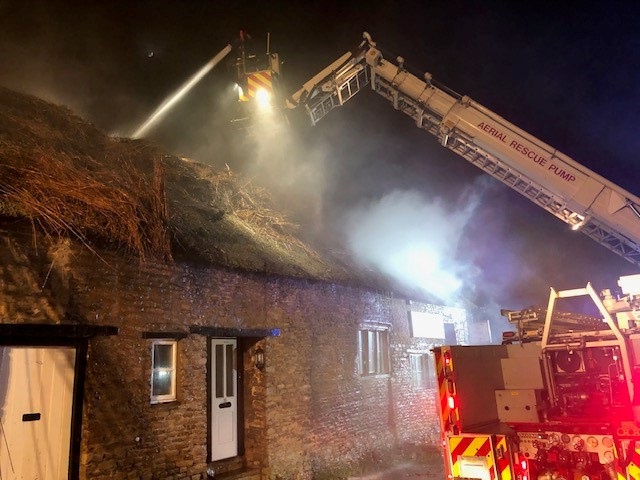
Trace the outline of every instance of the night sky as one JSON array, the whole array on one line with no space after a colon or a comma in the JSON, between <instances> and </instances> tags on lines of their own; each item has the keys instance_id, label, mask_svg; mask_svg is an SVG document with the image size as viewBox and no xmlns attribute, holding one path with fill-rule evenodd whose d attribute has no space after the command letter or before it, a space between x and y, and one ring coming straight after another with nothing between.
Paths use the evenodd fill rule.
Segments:
<instances>
[{"instance_id":1,"label":"night sky","mask_svg":"<svg viewBox=\"0 0 640 480\"><path fill-rule=\"evenodd\" d=\"M128 137L165 98L244 29L260 49L270 31L271 50L281 55L284 85L292 94L302 83L359 42L363 31L369 31L389 61L401 56L414 72L431 72L436 80L460 94L465 94L589 168L638 195L640 170L640 9L635 2L545 2L524 6L532 2L313 2L132 1L124 2L0 1L0 84L67 106L108 133ZM549 288L577 288L591 281L596 288L615 288L618 276L637 272L637 268L583 235L571 232L565 224L446 150L381 97L365 91L317 125L243 135L229 120L235 118L229 67L222 64L205 77L148 136L168 150L217 166L231 165L272 190L275 198L300 225L308 240L351 253L379 268L406 242L428 243L435 253L437 266L429 275L433 283L424 287L443 301L516 308L545 303ZM450 295L435 290L451 284Z\"/></svg>"}]
</instances>

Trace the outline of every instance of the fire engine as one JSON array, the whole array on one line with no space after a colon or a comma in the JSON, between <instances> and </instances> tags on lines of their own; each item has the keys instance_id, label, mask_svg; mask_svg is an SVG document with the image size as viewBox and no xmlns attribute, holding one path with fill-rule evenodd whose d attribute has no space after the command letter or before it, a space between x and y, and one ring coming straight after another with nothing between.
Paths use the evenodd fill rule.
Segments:
<instances>
[{"instance_id":1,"label":"fire engine","mask_svg":"<svg viewBox=\"0 0 640 480\"><path fill-rule=\"evenodd\" d=\"M609 290L597 293L591 284L572 290L552 291L546 308L502 312L515 328L500 345L442 346L434 349L438 391L437 407L439 413L446 474L451 479L511 480L640 479L640 392L634 393L640 377L640 274L620 278L623 296L614 297ZM304 109L312 125L368 86L445 146L568 224L634 264L640 265L640 199L496 114L484 106L437 83L429 72L418 76L406 70L402 56L391 61L385 58L366 32L358 46L317 74L286 100L286 109ZM570 313L561 306L579 298L588 300L587 313Z\"/></svg>"},{"instance_id":2,"label":"fire engine","mask_svg":"<svg viewBox=\"0 0 640 480\"><path fill-rule=\"evenodd\" d=\"M438 387L438 407L448 478L509 479L640 479L640 405L634 391L640 377L640 275L629 275L618 280L624 296L614 297L609 289L598 293L590 283L583 288L557 291L552 289L547 307L502 312L515 327L515 331L503 334L503 345L459 346L442 346L434 349ZM590 302L594 314L572 313L559 307L581 296Z\"/></svg>"}]
</instances>

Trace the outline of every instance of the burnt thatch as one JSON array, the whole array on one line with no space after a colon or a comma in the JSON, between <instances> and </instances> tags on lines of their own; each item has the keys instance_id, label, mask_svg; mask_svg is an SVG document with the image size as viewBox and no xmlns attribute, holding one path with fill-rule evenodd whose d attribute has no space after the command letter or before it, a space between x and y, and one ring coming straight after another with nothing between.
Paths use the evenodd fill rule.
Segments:
<instances>
[{"instance_id":1,"label":"burnt thatch","mask_svg":"<svg viewBox=\"0 0 640 480\"><path fill-rule=\"evenodd\" d=\"M210 167L190 160L167 155L145 141L111 138L65 108L0 87L0 216L25 218L50 235L72 235L92 249L98 242L144 259L152 258L168 262L177 255L235 269L337 281L354 280L346 269L320 255L297 238L296 227L281 213L272 208L268 193L230 170L216 171Z\"/></svg>"},{"instance_id":2,"label":"burnt thatch","mask_svg":"<svg viewBox=\"0 0 640 480\"><path fill-rule=\"evenodd\" d=\"M167 217L163 186L161 155L140 145L128 145L112 140L65 108L57 107L37 99L0 88L0 214L26 217L50 234L71 234L89 246L89 237L100 237L144 258L148 254L165 258L170 258L170 246L166 227Z\"/></svg>"}]
</instances>

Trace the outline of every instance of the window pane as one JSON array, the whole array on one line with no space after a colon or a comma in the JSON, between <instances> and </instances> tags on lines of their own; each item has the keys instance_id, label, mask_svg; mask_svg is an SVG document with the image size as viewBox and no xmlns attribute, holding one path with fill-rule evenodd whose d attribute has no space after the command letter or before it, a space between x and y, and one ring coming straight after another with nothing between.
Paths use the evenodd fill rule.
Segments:
<instances>
[{"instance_id":1,"label":"window pane","mask_svg":"<svg viewBox=\"0 0 640 480\"><path fill-rule=\"evenodd\" d=\"M152 359L151 386L151 402L154 403L175 401L176 397L176 364L177 342L168 340L154 340L152 344L152 349L151 353Z\"/></svg>"},{"instance_id":2,"label":"window pane","mask_svg":"<svg viewBox=\"0 0 640 480\"><path fill-rule=\"evenodd\" d=\"M445 345L456 345L457 343L457 338L455 329L455 325L451 323L446 323L444 324L445 334Z\"/></svg>"},{"instance_id":3,"label":"window pane","mask_svg":"<svg viewBox=\"0 0 640 480\"><path fill-rule=\"evenodd\" d=\"M171 371L160 370L153 372L152 395L155 396L163 395L167 395L171 394L172 390L172 386Z\"/></svg>"},{"instance_id":4,"label":"window pane","mask_svg":"<svg viewBox=\"0 0 640 480\"><path fill-rule=\"evenodd\" d=\"M233 345L226 345L226 376L227 396L234 396L233 368Z\"/></svg>"},{"instance_id":5,"label":"window pane","mask_svg":"<svg viewBox=\"0 0 640 480\"><path fill-rule=\"evenodd\" d=\"M417 375L416 376L418 369L417 364L419 359L418 355L410 354L409 357L410 362L411 382L412 387L414 387L418 386L417 384L418 380Z\"/></svg>"},{"instance_id":6,"label":"window pane","mask_svg":"<svg viewBox=\"0 0 640 480\"><path fill-rule=\"evenodd\" d=\"M374 331L368 331L368 351L367 358L368 366L367 373L372 374L376 372L376 337Z\"/></svg>"},{"instance_id":7,"label":"window pane","mask_svg":"<svg viewBox=\"0 0 640 480\"><path fill-rule=\"evenodd\" d=\"M425 370L426 386L428 388L436 388L437 384L436 379L436 375L433 362L433 354L427 354L423 356L425 360L424 366Z\"/></svg>"},{"instance_id":8,"label":"window pane","mask_svg":"<svg viewBox=\"0 0 640 480\"><path fill-rule=\"evenodd\" d=\"M425 365L425 355L421 354L410 354L411 363L412 385L415 388L423 388L426 386Z\"/></svg>"},{"instance_id":9,"label":"window pane","mask_svg":"<svg viewBox=\"0 0 640 480\"><path fill-rule=\"evenodd\" d=\"M173 358L173 345L159 344L154 345L154 357L153 362L154 368L172 368Z\"/></svg>"},{"instance_id":10,"label":"window pane","mask_svg":"<svg viewBox=\"0 0 640 480\"><path fill-rule=\"evenodd\" d=\"M224 395L224 355L223 345L217 344L215 347L215 380L214 378L215 386L215 392L216 398L222 398Z\"/></svg>"},{"instance_id":11,"label":"window pane","mask_svg":"<svg viewBox=\"0 0 640 480\"><path fill-rule=\"evenodd\" d=\"M366 331L359 331L358 340L359 345L358 346L359 364L360 370L360 374L364 374L368 373L367 366L368 364L366 360L367 352Z\"/></svg>"},{"instance_id":12,"label":"window pane","mask_svg":"<svg viewBox=\"0 0 640 480\"><path fill-rule=\"evenodd\" d=\"M380 341L379 355L380 367L379 373L390 373L389 356L389 334L387 330L378 332Z\"/></svg>"},{"instance_id":13,"label":"window pane","mask_svg":"<svg viewBox=\"0 0 640 480\"><path fill-rule=\"evenodd\" d=\"M360 330L358 338L358 348L360 372L363 375L367 375L386 374L390 372L389 341L389 331L385 329L383 330Z\"/></svg>"}]
</instances>

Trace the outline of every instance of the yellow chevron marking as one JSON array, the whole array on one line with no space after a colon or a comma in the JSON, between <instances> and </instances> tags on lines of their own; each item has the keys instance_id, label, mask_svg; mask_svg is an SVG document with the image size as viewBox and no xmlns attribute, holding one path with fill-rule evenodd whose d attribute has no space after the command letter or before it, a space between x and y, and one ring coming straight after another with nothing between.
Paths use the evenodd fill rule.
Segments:
<instances>
[{"instance_id":1,"label":"yellow chevron marking","mask_svg":"<svg viewBox=\"0 0 640 480\"><path fill-rule=\"evenodd\" d=\"M461 475L459 457L469 457L480 456L483 458L487 459L487 465L493 479L494 475L494 456L492 451L490 448L490 438L486 436L474 437L468 446L461 452L457 452L455 458L451 458L452 464L452 470L454 477ZM450 453L455 451L462 441L468 441L469 437L458 436L449 438ZM488 450L486 454L478 455L478 451L482 449Z\"/></svg>"}]
</instances>

